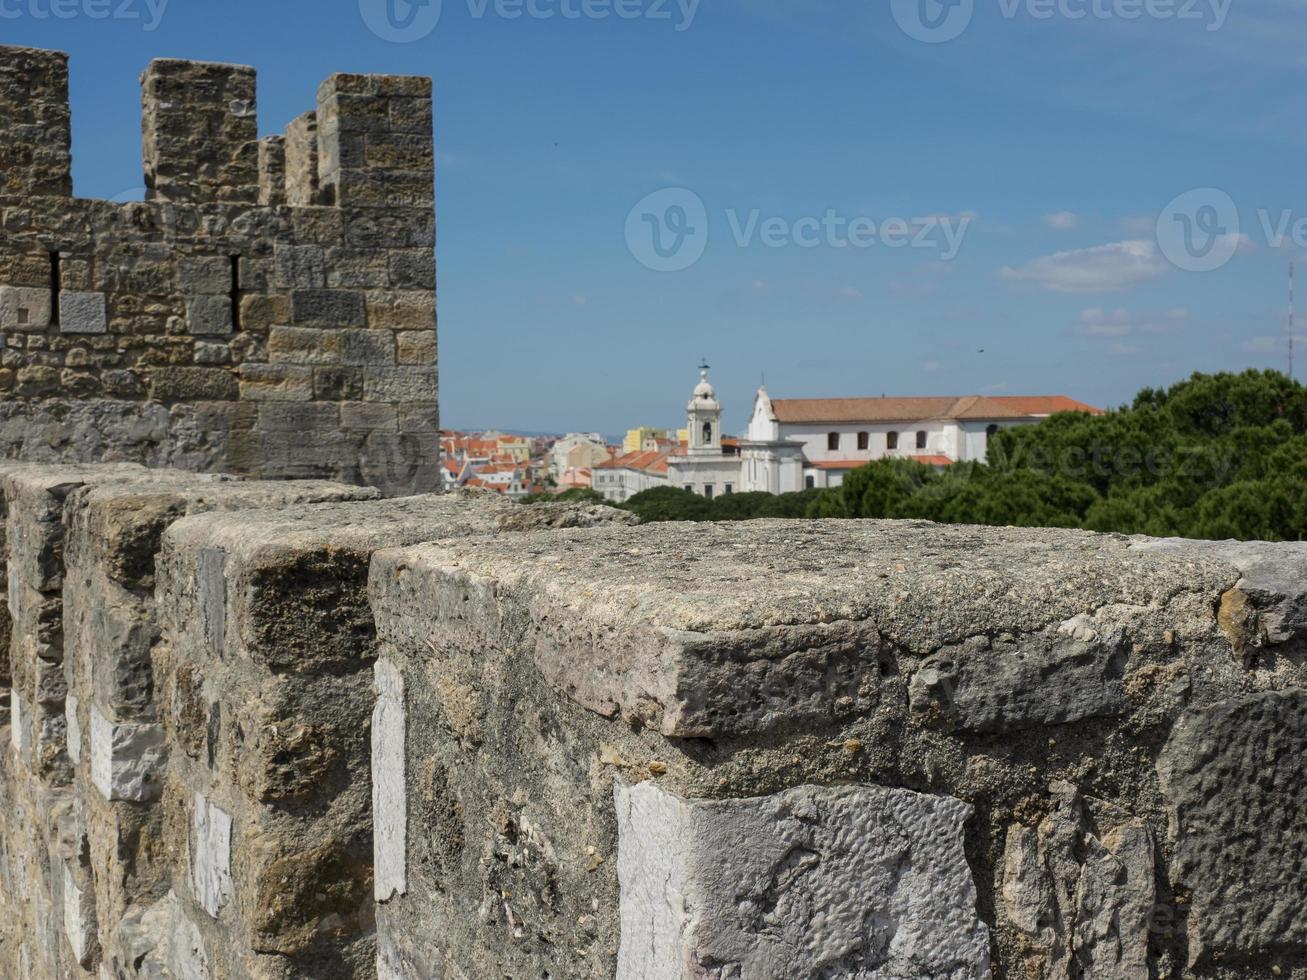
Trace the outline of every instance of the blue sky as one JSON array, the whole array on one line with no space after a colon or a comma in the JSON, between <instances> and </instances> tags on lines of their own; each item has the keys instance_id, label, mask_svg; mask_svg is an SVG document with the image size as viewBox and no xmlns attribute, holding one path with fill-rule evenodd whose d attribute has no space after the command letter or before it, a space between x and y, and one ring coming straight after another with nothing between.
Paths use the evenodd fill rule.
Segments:
<instances>
[{"instance_id":1,"label":"blue sky","mask_svg":"<svg viewBox=\"0 0 1307 980\"><path fill-rule=\"evenodd\" d=\"M1301 178L1307 161L1307 4L1298 0L1010 0L908 0L859 4L834 0L620 0L632 18L582 16L582 0L533 0L538 16L511 17L513 0L445 0L432 33L398 44L372 32L382 0L228 0L0 0L0 40L71 52L76 193L111 198L140 187L138 73L156 55L239 62L259 68L261 131L270 135L312 104L317 84L334 70L431 74L436 79L442 418L445 425L617 431L639 424L678 424L701 357L711 360L729 431L742 429L760 377L778 398L875 394L1065 393L1103 406L1124 403L1141 387L1167 385L1195 371L1286 365L1286 264L1302 250L1265 230L1307 217ZM704 207L690 222L703 256L680 272L647 269L639 231L673 233L665 201L628 219L637 202L667 187ZM1158 244L1158 219L1176 197L1204 187L1191 218L1216 242L1219 267L1186 272ZM935 229L921 248L844 240L812 229L826 216L872 228ZM916 3L964 31L944 44L910 37ZM945 261L939 222L963 234L956 255ZM588 0L590 13L613 10L614 0ZM756 232L738 241L733 224Z\"/></svg>"}]
</instances>

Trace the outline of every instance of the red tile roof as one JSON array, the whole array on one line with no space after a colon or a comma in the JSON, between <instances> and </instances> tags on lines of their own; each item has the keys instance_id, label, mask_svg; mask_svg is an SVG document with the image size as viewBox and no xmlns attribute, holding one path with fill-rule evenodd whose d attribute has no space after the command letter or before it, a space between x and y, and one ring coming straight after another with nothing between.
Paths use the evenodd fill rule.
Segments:
<instances>
[{"instance_id":1,"label":"red tile roof","mask_svg":"<svg viewBox=\"0 0 1307 980\"><path fill-rule=\"evenodd\" d=\"M914 461L927 465L939 467L945 467L952 466L954 462L950 457L943 455L915 455L911 457Z\"/></svg>"},{"instance_id":2,"label":"red tile roof","mask_svg":"<svg viewBox=\"0 0 1307 980\"><path fill-rule=\"evenodd\" d=\"M653 450L628 453L600 464L597 468L612 469L630 469L662 473L667 472L667 459L668 453Z\"/></svg>"},{"instance_id":3,"label":"red tile roof","mask_svg":"<svg viewBox=\"0 0 1307 980\"><path fill-rule=\"evenodd\" d=\"M1079 411L1101 415L1101 410L1063 396L999 397L967 396L963 397L906 397L807 399L774 399L771 404L777 421L792 424L815 423L875 423L937 419L964 420L1014 420L1049 415L1059 411Z\"/></svg>"}]
</instances>

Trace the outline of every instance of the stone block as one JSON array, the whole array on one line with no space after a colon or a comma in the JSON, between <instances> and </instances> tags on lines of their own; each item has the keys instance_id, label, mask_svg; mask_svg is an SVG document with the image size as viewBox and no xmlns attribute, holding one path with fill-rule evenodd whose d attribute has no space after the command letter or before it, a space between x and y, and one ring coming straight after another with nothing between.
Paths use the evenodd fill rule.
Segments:
<instances>
[{"instance_id":1,"label":"stone block","mask_svg":"<svg viewBox=\"0 0 1307 980\"><path fill-rule=\"evenodd\" d=\"M1123 683L1129 648L1120 635L1087 641L1052 633L1015 642L993 642L982 636L958 648L946 648L926 659L913 676L909 690L912 711L924 723L963 731L990 733L1072 723L1091 718L1123 714L1126 708Z\"/></svg>"},{"instance_id":2,"label":"stone block","mask_svg":"<svg viewBox=\"0 0 1307 980\"><path fill-rule=\"evenodd\" d=\"M385 902L406 892L407 844L406 736L406 714L403 677L392 664L380 659L375 666L377 698L372 717L372 756L371 760L374 833L374 853L375 897L378 902Z\"/></svg>"},{"instance_id":3,"label":"stone block","mask_svg":"<svg viewBox=\"0 0 1307 980\"><path fill-rule=\"evenodd\" d=\"M226 553L220 548L204 548L198 552L196 573L198 608L205 648L211 656L221 659L224 654L226 639L226 616L227 590L225 573Z\"/></svg>"},{"instance_id":4,"label":"stone block","mask_svg":"<svg viewBox=\"0 0 1307 980\"><path fill-rule=\"evenodd\" d=\"M108 328L106 297L103 293L63 291L59 295L59 331L64 334L105 334Z\"/></svg>"},{"instance_id":5,"label":"stone block","mask_svg":"<svg viewBox=\"0 0 1307 980\"><path fill-rule=\"evenodd\" d=\"M6 286L0 286L0 329L11 331L44 331L50 326L52 313L51 293L50 288Z\"/></svg>"},{"instance_id":6,"label":"stone block","mask_svg":"<svg viewBox=\"0 0 1307 980\"><path fill-rule=\"evenodd\" d=\"M285 289L304 290L324 289L326 285L326 268L322 246L310 245L296 246L279 244L275 250L278 287Z\"/></svg>"},{"instance_id":7,"label":"stone block","mask_svg":"<svg viewBox=\"0 0 1307 980\"><path fill-rule=\"evenodd\" d=\"M1053 808L1037 827L1008 826L1001 889L1001 913L1017 932L1025 965L1047 980L1071 980L1079 977L1150 978L1150 940L1158 922L1154 854L1157 845L1149 825L1109 803L1083 799L1071 785L1057 782L1051 789Z\"/></svg>"},{"instance_id":8,"label":"stone block","mask_svg":"<svg viewBox=\"0 0 1307 980\"><path fill-rule=\"evenodd\" d=\"M1237 698L1187 712L1176 725L1157 765L1161 786L1171 808L1175 855L1171 876L1193 891L1189 946L1191 968L1215 955L1282 951L1296 958L1307 956L1307 879L1300 871L1307 863L1307 691L1296 689Z\"/></svg>"},{"instance_id":9,"label":"stone block","mask_svg":"<svg viewBox=\"0 0 1307 980\"><path fill-rule=\"evenodd\" d=\"M963 848L964 826L972 809L960 800L868 786L827 788L804 786L771 796L744 800L686 800L646 783L632 787L618 783L613 791L618 823L618 873L621 886L621 934L617 976L687 978L714 970L719 976L760 977L854 976L974 978L989 974L989 932L976 909L976 890Z\"/></svg>"},{"instance_id":10,"label":"stone block","mask_svg":"<svg viewBox=\"0 0 1307 980\"><path fill-rule=\"evenodd\" d=\"M226 256L191 256L180 258L177 263L177 286L180 292L187 295L205 294L216 296L228 296L233 288L231 259Z\"/></svg>"},{"instance_id":11,"label":"stone block","mask_svg":"<svg viewBox=\"0 0 1307 980\"><path fill-rule=\"evenodd\" d=\"M74 765L80 765L82 756L82 731L80 717L80 701L76 696L71 694L66 698L65 705L67 740L67 751L70 759Z\"/></svg>"},{"instance_id":12,"label":"stone block","mask_svg":"<svg viewBox=\"0 0 1307 980\"><path fill-rule=\"evenodd\" d=\"M314 398L314 373L311 367L282 364L243 364L240 374L240 399L252 401L308 401Z\"/></svg>"},{"instance_id":13,"label":"stone block","mask_svg":"<svg viewBox=\"0 0 1307 980\"><path fill-rule=\"evenodd\" d=\"M63 927L75 962L83 969L89 969L93 964L98 948L97 932L93 896L85 894L77 885L74 875L68 865L62 865L63 885Z\"/></svg>"},{"instance_id":14,"label":"stone block","mask_svg":"<svg viewBox=\"0 0 1307 980\"><path fill-rule=\"evenodd\" d=\"M430 401L435 398L438 388L437 371L433 368L411 367L368 367L364 374L364 400L372 402L398 403Z\"/></svg>"},{"instance_id":15,"label":"stone block","mask_svg":"<svg viewBox=\"0 0 1307 980\"><path fill-rule=\"evenodd\" d=\"M291 313L293 325L303 327L331 327L338 328L367 326L367 309L364 296L361 292L345 290L309 289L297 289L291 293Z\"/></svg>"},{"instance_id":16,"label":"stone block","mask_svg":"<svg viewBox=\"0 0 1307 980\"><path fill-rule=\"evenodd\" d=\"M394 366L396 358L395 336L390 331L374 330L341 330L341 363L348 366Z\"/></svg>"},{"instance_id":17,"label":"stone block","mask_svg":"<svg viewBox=\"0 0 1307 980\"><path fill-rule=\"evenodd\" d=\"M200 295L187 298L187 332L194 336L215 336L230 335L233 331L232 299L228 296L222 295Z\"/></svg>"},{"instance_id":18,"label":"stone block","mask_svg":"<svg viewBox=\"0 0 1307 980\"><path fill-rule=\"evenodd\" d=\"M435 331L402 331L396 334L398 343L397 360L399 364L429 367L437 363L437 346Z\"/></svg>"},{"instance_id":19,"label":"stone block","mask_svg":"<svg viewBox=\"0 0 1307 980\"><path fill-rule=\"evenodd\" d=\"M271 330L268 343L268 358L274 364L317 365L339 365L342 361L342 347L343 331L329 329L273 326Z\"/></svg>"},{"instance_id":20,"label":"stone block","mask_svg":"<svg viewBox=\"0 0 1307 980\"><path fill-rule=\"evenodd\" d=\"M243 379L239 382L231 370L220 367L162 367L153 369L150 376L150 397L163 401L219 401L234 400L241 395Z\"/></svg>"},{"instance_id":21,"label":"stone block","mask_svg":"<svg viewBox=\"0 0 1307 980\"><path fill-rule=\"evenodd\" d=\"M192 865L192 883L196 900L208 915L216 919L223 908L230 902L232 895L231 853L232 841L232 821L230 815L200 794L195 794L192 821L193 852Z\"/></svg>"},{"instance_id":22,"label":"stone block","mask_svg":"<svg viewBox=\"0 0 1307 980\"><path fill-rule=\"evenodd\" d=\"M159 797L167 753L162 726L150 724L143 725L114 723L104 717L98 708L92 704L90 711L91 781L106 801L151 802Z\"/></svg>"}]
</instances>

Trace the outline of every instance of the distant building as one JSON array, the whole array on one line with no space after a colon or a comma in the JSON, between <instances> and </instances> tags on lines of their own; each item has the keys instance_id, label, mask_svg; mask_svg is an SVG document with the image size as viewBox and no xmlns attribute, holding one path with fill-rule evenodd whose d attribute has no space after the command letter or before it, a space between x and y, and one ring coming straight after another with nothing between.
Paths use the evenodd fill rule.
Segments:
<instances>
[{"instance_id":1,"label":"distant building","mask_svg":"<svg viewBox=\"0 0 1307 980\"><path fill-rule=\"evenodd\" d=\"M839 486L847 472L882 458L906 458L941 468L963 461L986 461L989 439L1003 428L1034 423L1062 411L1102 414L1100 409L1063 396L995 396L810 399L771 399L764 387L758 390L746 438L741 444L742 475L738 485L744 490L783 493L809 488Z\"/></svg>"},{"instance_id":2,"label":"distant building","mask_svg":"<svg viewBox=\"0 0 1307 980\"><path fill-rule=\"evenodd\" d=\"M724 449L721 428L721 407L705 367L688 405L688 441L683 451L669 456L667 460L667 480L669 485L692 491L708 498L721 494L731 494L740 488L741 462L739 456Z\"/></svg>"},{"instance_id":3,"label":"distant building","mask_svg":"<svg viewBox=\"0 0 1307 980\"><path fill-rule=\"evenodd\" d=\"M655 449L628 453L595 467L593 473L593 488L611 502L622 503L643 491L668 484L668 463L670 454L666 451Z\"/></svg>"},{"instance_id":4,"label":"distant building","mask_svg":"<svg viewBox=\"0 0 1307 980\"><path fill-rule=\"evenodd\" d=\"M671 437L667 429L647 427L640 427L627 431L622 448L624 454L629 454L659 449L659 444L669 441Z\"/></svg>"},{"instance_id":5,"label":"distant building","mask_svg":"<svg viewBox=\"0 0 1307 980\"><path fill-rule=\"evenodd\" d=\"M552 477L558 484L562 486L562 476L567 470L584 468L590 469L610 459L612 455L603 436L597 433L570 433L557 441L550 451L550 469Z\"/></svg>"}]
</instances>

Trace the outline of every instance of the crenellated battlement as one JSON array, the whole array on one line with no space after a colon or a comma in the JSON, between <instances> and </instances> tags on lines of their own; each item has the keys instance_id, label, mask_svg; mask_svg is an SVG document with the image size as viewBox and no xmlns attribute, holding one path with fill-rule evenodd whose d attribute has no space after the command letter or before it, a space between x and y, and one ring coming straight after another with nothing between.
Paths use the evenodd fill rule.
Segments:
<instances>
[{"instance_id":1,"label":"crenellated battlement","mask_svg":"<svg viewBox=\"0 0 1307 980\"><path fill-rule=\"evenodd\" d=\"M283 136L258 136L256 70L246 66L158 59L141 75L144 202L113 203L73 197L67 55L0 45L0 457L76 462L124 460L270 478L321 477L377 486L390 493L436 487L437 428L432 87L428 78L336 74L322 84L313 109L291 122Z\"/></svg>"}]
</instances>

